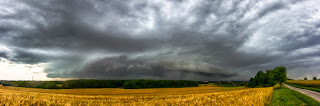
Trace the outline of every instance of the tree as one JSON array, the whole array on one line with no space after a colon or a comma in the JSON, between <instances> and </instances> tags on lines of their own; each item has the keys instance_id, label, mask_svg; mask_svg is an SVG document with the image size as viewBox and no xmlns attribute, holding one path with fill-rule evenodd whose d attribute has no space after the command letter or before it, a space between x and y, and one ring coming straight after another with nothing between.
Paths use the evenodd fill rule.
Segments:
<instances>
[{"instance_id":1,"label":"tree","mask_svg":"<svg viewBox=\"0 0 320 106\"><path fill-rule=\"evenodd\" d=\"M261 71L260 71L256 74L255 78L257 87L258 86L265 86L267 83L266 77L267 77L265 73Z\"/></svg>"},{"instance_id":2,"label":"tree","mask_svg":"<svg viewBox=\"0 0 320 106\"><path fill-rule=\"evenodd\" d=\"M266 73L262 72L264 71L259 71L254 78L251 78L248 83L248 87L260 87L273 86L277 83L279 83L281 88L281 86L287 79L287 72L285 67L277 67L272 70L266 70Z\"/></svg>"},{"instance_id":3,"label":"tree","mask_svg":"<svg viewBox=\"0 0 320 106\"><path fill-rule=\"evenodd\" d=\"M255 87L256 86L256 82L255 78L253 78L251 77L248 83L248 87Z\"/></svg>"},{"instance_id":4,"label":"tree","mask_svg":"<svg viewBox=\"0 0 320 106\"><path fill-rule=\"evenodd\" d=\"M273 73L274 75L273 70L266 70L266 74L267 78L266 77L267 82L267 86L274 86L276 83L277 82L273 80Z\"/></svg>"},{"instance_id":5,"label":"tree","mask_svg":"<svg viewBox=\"0 0 320 106\"><path fill-rule=\"evenodd\" d=\"M287 79L287 75L286 77L287 72L285 67L276 67L273 71L273 79L274 81L279 82L281 88L282 83L286 81Z\"/></svg>"},{"instance_id":6,"label":"tree","mask_svg":"<svg viewBox=\"0 0 320 106\"><path fill-rule=\"evenodd\" d=\"M304 80L308 80L306 76L304 79Z\"/></svg>"}]
</instances>

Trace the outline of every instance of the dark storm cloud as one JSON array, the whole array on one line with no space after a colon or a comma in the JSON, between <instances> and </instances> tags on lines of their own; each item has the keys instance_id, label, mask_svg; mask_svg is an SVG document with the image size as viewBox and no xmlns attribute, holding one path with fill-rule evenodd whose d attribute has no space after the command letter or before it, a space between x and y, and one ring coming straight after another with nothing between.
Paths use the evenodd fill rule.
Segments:
<instances>
[{"instance_id":1,"label":"dark storm cloud","mask_svg":"<svg viewBox=\"0 0 320 106\"><path fill-rule=\"evenodd\" d=\"M148 62L151 60L145 60L137 58L135 59L130 59L124 55L119 57L115 57L98 59L90 63L79 69L75 70L67 75L78 78L83 78L116 79L132 79L141 78L164 79L172 79L176 80L183 79L187 79L191 80L195 78L198 79L213 79L209 77L226 78L236 76L237 74L232 72L222 71L221 69L208 66L208 65L193 64L162 61L160 62Z\"/></svg>"},{"instance_id":2,"label":"dark storm cloud","mask_svg":"<svg viewBox=\"0 0 320 106\"><path fill-rule=\"evenodd\" d=\"M116 30L119 30L117 25L111 25L104 30L97 30L91 26L95 23L90 23L82 22L86 20L80 19L84 16L90 16L92 15L98 17L102 14L93 8L93 4L87 1L59 1L42 2L34 1L23 1L27 3L34 7L38 11L33 11L19 14L22 16L26 16L33 13L39 15L39 17L25 17L30 19L25 20L31 20L31 22L36 28L33 30L24 31L22 35L11 37L10 38L16 42L11 43L16 46L27 48L59 48L81 50L86 50L103 49L115 51L136 51L141 50L149 46L143 43L147 40L133 38L128 36L128 34ZM44 23L37 22L37 18L43 19ZM51 6L47 6L47 4Z\"/></svg>"},{"instance_id":3,"label":"dark storm cloud","mask_svg":"<svg viewBox=\"0 0 320 106\"><path fill-rule=\"evenodd\" d=\"M280 65L287 66L291 69L308 66L312 67L319 63L317 49L319 44L318 40L320 35L319 26L318 8L314 6L318 2L313 0L306 1L298 0L282 0L278 1L272 0L248 1L243 0L227 1L216 0L212 1L137 1L127 1L71 0L48 0L44 1L30 0L14 0L1 3L0 16L0 40L2 45L6 45L11 51L7 51L0 55L12 61L33 64L45 62L49 64L44 72L48 73L48 77L79 78L123 79L146 78L169 79L216 80L246 80L255 72L262 69L271 69ZM303 76L299 74L291 74L295 77ZM118 57L124 54L128 57Z\"/></svg>"},{"instance_id":4,"label":"dark storm cloud","mask_svg":"<svg viewBox=\"0 0 320 106\"><path fill-rule=\"evenodd\" d=\"M30 52L22 50L15 50L16 55L13 57L9 59L16 62L21 62L31 64L39 63L44 62L46 62L47 58L44 56L43 55Z\"/></svg>"},{"instance_id":5,"label":"dark storm cloud","mask_svg":"<svg viewBox=\"0 0 320 106\"><path fill-rule=\"evenodd\" d=\"M0 57L7 58L8 58L7 53L1 53L0 51Z\"/></svg>"},{"instance_id":6,"label":"dark storm cloud","mask_svg":"<svg viewBox=\"0 0 320 106\"><path fill-rule=\"evenodd\" d=\"M95 31L85 25L78 25L63 24L52 28L49 28L49 30L43 29L45 30L39 29L38 28L37 32L32 32L25 36L20 36L12 38L13 40L17 40L18 41L13 44L16 46L20 46L27 48L57 48L80 50L87 50L104 49L114 51L124 51L129 52L134 51L138 51L148 47L148 45L144 44L144 41L139 39L118 37L123 35L119 34L105 33L99 31Z\"/></svg>"}]
</instances>

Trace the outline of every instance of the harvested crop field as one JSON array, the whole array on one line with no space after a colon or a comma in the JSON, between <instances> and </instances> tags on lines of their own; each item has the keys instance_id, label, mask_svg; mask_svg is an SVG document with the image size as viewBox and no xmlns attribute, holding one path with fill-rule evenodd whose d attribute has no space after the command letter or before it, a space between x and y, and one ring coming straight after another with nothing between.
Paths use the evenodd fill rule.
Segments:
<instances>
[{"instance_id":1,"label":"harvested crop field","mask_svg":"<svg viewBox=\"0 0 320 106\"><path fill-rule=\"evenodd\" d=\"M31 88L17 87L7 86L0 86L0 89L14 90L19 91L30 92L47 93L64 94L83 95L111 95L115 96L120 95L135 95L139 96L148 95L162 95L181 94L190 94L207 93L236 90L245 89L244 87L226 87L206 86L195 87L177 88L162 88L142 89L131 89L111 88L92 88L72 89L51 89Z\"/></svg>"},{"instance_id":2,"label":"harvested crop field","mask_svg":"<svg viewBox=\"0 0 320 106\"><path fill-rule=\"evenodd\" d=\"M298 81L294 80L296 81L292 80L288 80L287 83L301 86L308 87L316 88L320 88L320 80L300 80Z\"/></svg>"},{"instance_id":3,"label":"harvested crop field","mask_svg":"<svg viewBox=\"0 0 320 106\"><path fill-rule=\"evenodd\" d=\"M110 95L78 95L62 94L46 93L32 92L13 90L4 89L0 89L0 105L263 105L270 100L273 88L261 88L239 89L232 89L210 88L213 89L218 89L221 91L215 92L213 91L209 93L201 87L193 87L189 88L171 88L172 90L175 89L179 90L182 89L191 89L196 90L197 88L201 91L204 91L204 93L182 94L174 94L166 95L168 94L146 95L120 95L116 96ZM138 90L144 91L147 89L135 89Z\"/></svg>"}]
</instances>

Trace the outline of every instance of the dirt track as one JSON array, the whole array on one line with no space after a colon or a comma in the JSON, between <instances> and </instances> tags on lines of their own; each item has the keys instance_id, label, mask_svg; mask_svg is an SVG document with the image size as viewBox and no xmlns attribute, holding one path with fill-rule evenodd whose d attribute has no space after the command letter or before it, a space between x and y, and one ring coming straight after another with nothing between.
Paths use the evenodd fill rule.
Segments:
<instances>
[{"instance_id":1,"label":"dirt track","mask_svg":"<svg viewBox=\"0 0 320 106\"><path fill-rule=\"evenodd\" d=\"M320 102L320 93L318 92L313 91L304 89L302 89L290 86L286 84L284 84L284 86L290 89L297 91L301 93L309 96L313 98L319 102Z\"/></svg>"}]
</instances>

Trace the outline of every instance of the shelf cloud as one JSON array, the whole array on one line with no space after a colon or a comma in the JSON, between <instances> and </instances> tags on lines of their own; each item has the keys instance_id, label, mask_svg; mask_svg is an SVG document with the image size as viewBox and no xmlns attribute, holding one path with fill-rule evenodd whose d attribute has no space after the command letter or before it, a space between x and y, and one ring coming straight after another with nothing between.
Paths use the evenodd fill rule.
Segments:
<instances>
[{"instance_id":1,"label":"shelf cloud","mask_svg":"<svg viewBox=\"0 0 320 106\"><path fill-rule=\"evenodd\" d=\"M320 62L320 22L319 1L315 0L234 0L230 1L208 0L141 0L137 1L133 0L123 1L111 0L107 1L95 0L1 0L0 5L0 57L16 63L31 64L46 63L44 70L48 78L82 78L105 79L148 79L203 80L247 80L260 70L271 69L278 66L283 66L287 67L289 78L302 78L309 72L315 75L319 74L318 66Z\"/></svg>"}]
</instances>

